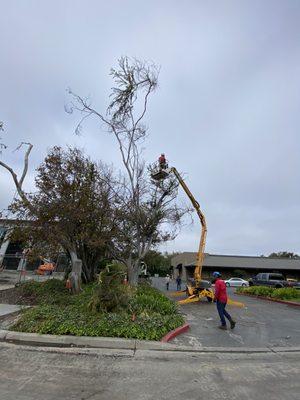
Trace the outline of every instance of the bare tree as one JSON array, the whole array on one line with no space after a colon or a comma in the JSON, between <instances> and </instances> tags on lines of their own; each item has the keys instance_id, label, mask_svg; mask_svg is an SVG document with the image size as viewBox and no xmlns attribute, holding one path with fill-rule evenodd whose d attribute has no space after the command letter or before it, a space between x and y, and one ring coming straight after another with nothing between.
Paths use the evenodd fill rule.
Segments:
<instances>
[{"instance_id":1,"label":"bare tree","mask_svg":"<svg viewBox=\"0 0 300 400\"><path fill-rule=\"evenodd\" d=\"M12 167L0 160L0 166L1 166L7 170L11 175L18 193L23 202L29 207L30 207L30 203L24 190L23 189L23 183L28 171L29 156L33 147L34 146L30 143L22 142L17 148L16 150L19 150L22 146L26 146L27 148L24 155L23 170L20 178L18 178L18 174L14 171Z\"/></svg>"},{"instance_id":2,"label":"bare tree","mask_svg":"<svg viewBox=\"0 0 300 400\"><path fill-rule=\"evenodd\" d=\"M6 146L3 142L2 144L2 138L0 135L0 152L1 154L1 150L5 148L6 148ZM4 125L2 121L0 121L0 132L3 131L4 131Z\"/></svg>"},{"instance_id":3,"label":"bare tree","mask_svg":"<svg viewBox=\"0 0 300 400\"><path fill-rule=\"evenodd\" d=\"M140 263L152 246L173 237L177 228L186 209L178 207L173 202L177 193L177 185L174 179L169 178L163 184L151 185L142 155L142 145L146 137L147 129L143 121L147 111L149 96L157 88L159 69L153 64L123 57L118 61L118 69L111 69L111 75L116 85L112 88L111 99L105 114L93 108L89 99L80 96L68 90L73 99L68 112L79 111L82 117L76 129L77 134L80 130L83 122L87 118L93 116L97 118L115 138L120 152L125 171L121 185L119 199L119 206L116 211L118 223L118 233L112 243L111 250L117 258L126 264L130 283L136 285L140 269ZM168 224L172 224L171 230Z\"/></svg>"}]
</instances>

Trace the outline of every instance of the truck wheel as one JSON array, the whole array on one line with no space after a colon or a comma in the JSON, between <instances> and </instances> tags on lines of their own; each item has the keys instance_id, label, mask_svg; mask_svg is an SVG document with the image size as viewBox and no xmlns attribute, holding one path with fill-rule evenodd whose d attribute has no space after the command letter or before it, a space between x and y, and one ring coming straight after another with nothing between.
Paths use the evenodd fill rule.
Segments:
<instances>
[{"instance_id":1,"label":"truck wheel","mask_svg":"<svg viewBox=\"0 0 300 400\"><path fill-rule=\"evenodd\" d=\"M211 303L212 302L212 298L207 296L207 301Z\"/></svg>"},{"instance_id":2,"label":"truck wheel","mask_svg":"<svg viewBox=\"0 0 300 400\"><path fill-rule=\"evenodd\" d=\"M275 288L278 289L284 287L281 285L275 285Z\"/></svg>"},{"instance_id":3,"label":"truck wheel","mask_svg":"<svg viewBox=\"0 0 300 400\"><path fill-rule=\"evenodd\" d=\"M230 284L228 283L226 283L226 287L230 287Z\"/></svg>"},{"instance_id":4,"label":"truck wheel","mask_svg":"<svg viewBox=\"0 0 300 400\"><path fill-rule=\"evenodd\" d=\"M242 287L245 287L247 285L244 283L243 282Z\"/></svg>"}]
</instances>

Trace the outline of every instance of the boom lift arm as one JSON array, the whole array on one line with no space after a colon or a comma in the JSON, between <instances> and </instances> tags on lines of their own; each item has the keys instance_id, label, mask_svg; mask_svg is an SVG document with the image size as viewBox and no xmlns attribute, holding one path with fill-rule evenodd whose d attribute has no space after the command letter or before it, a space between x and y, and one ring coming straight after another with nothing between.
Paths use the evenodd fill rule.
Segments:
<instances>
[{"instance_id":1,"label":"boom lift arm","mask_svg":"<svg viewBox=\"0 0 300 400\"><path fill-rule=\"evenodd\" d=\"M207 227L205 217L201 210L199 203L196 200L181 176L175 167L169 168L165 160L164 164L154 169L151 175L153 179L159 181L164 179L171 173L173 173L181 186L189 198L199 217L201 225L201 234L199 247L197 255L196 264L194 272L194 285L187 284L186 292L188 296L187 298L179 301L180 304L184 304L192 302L196 302L205 297L210 302L214 299L214 295L211 289L211 283L208 281L201 280L203 261L204 263L204 253L206 241ZM244 307L244 304L240 302L234 301L228 298L228 303L240 307Z\"/></svg>"},{"instance_id":2,"label":"boom lift arm","mask_svg":"<svg viewBox=\"0 0 300 400\"><path fill-rule=\"evenodd\" d=\"M194 197L188 187L179 173L175 167L170 168L170 172L173 172L177 179L179 183L189 198L199 217L201 225L201 235L200 242L196 262L196 266L194 271L195 287L199 286L201 282L202 268L204 260L204 252L205 248L207 231L207 227L205 217L201 210L200 205Z\"/></svg>"},{"instance_id":3,"label":"boom lift arm","mask_svg":"<svg viewBox=\"0 0 300 400\"><path fill-rule=\"evenodd\" d=\"M188 298L179 301L180 304L183 304L191 302L199 301L201 298L206 297L208 301L212 301L214 297L213 293L211 289L211 283L207 281L203 281L201 278L202 273L202 269L204 258L204 252L205 248L207 231L207 227L205 217L201 210L200 205L195 198L184 181L180 174L174 166L170 168L160 168L152 173L152 178L158 181L164 179L171 173L173 173L181 186L189 198L199 217L201 225L201 234L199 247L197 255L196 264L194 272L194 285L187 284L186 292L188 296Z\"/></svg>"}]
</instances>

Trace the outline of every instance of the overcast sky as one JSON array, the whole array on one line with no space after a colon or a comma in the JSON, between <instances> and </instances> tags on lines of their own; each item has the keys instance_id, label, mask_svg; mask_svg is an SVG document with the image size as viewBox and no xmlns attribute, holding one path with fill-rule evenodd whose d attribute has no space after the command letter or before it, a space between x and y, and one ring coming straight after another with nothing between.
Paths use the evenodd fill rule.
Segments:
<instances>
[{"instance_id":1,"label":"overcast sky","mask_svg":"<svg viewBox=\"0 0 300 400\"><path fill-rule=\"evenodd\" d=\"M120 164L114 138L101 131L101 127L91 121L86 124L81 137L74 136L74 129L79 116L65 113L64 106L68 100L66 88L70 87L77 93L90 96L99 110L105 110L111 85L109 74L110 67L115 66L118 58L125 55L153 61L161 66L158 89L151 98L147 119L149 137L146 144L145 158L148 163L154 161L161 152L165 152L171 164L186 173L187 182L195 196L200 202L208 222L207 252L225 254L258 255L281 250L300 252L300 163L299 159L300 91L300 0L173 1L92 1L0 0L0 119L6 123L5 140L9 147L0 157L18 169L21 165L22 153L12 151L21 140L34 143L30 172L24 186L29 191L33 183L34 169L43 159L48 148L56 144L81 146L93 159ZM199 224L196 218L194 224L185 226L176 240L162 250L194 251L198 248ZM15 193L9 173L0 170L0 209L6 208Z\"/></svg>"}]
</instances>

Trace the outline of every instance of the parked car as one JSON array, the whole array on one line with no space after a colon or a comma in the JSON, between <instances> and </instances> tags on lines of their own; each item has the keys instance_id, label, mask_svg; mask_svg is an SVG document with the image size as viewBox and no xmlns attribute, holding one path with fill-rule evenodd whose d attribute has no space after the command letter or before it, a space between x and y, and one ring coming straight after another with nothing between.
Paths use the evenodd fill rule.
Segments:
<instances>
[{"instance_id":1,"label":"parked car","mask_svg":"<svg viewBox=\"0 0 300 400\"><path fill-rule=\"evenodd\" d=\"M249 282L240 278L236 278L234 277L224 281L227 287L237 287L242 286L244 287L249 286Z\"/></svg>"},{"instance_id":2,"label":"parked car","mask_svg":"<svg viewBox=\"0 0 300 400\"><path fill-rule=\"evenodd\" d=\"M298 289L300 289L300 283L298 282L294 282L286 280L284 276L282 274L278 273L259 273L259 274L249 280L249 285L252 286L269 286L277 288L290 287L294 287Z\"/></svg>"}]
</instances>

